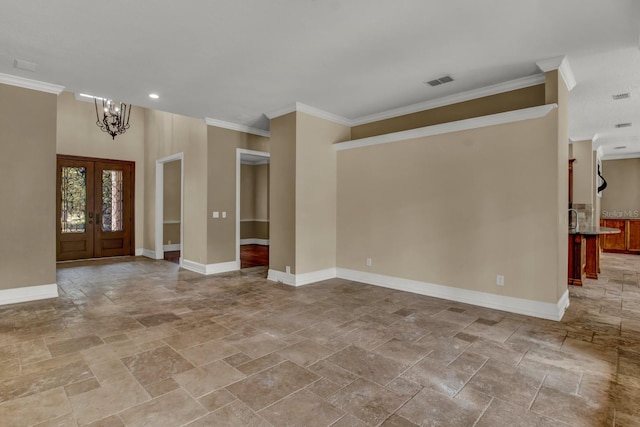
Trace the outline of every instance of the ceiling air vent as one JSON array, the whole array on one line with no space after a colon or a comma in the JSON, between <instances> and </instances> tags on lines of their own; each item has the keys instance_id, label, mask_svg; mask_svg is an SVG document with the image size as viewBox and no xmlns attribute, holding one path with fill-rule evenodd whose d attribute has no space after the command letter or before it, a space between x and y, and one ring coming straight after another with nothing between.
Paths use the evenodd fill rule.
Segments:
<instances>
[{"instance_id":1,"label":"ceiling air vent","mask_svg":"<svg viewBox=\"0 0 640 427\"><path fill-rule=\"evenodd\" d=\"M626 146L617 146L613 148L616 150L626 149L628 147Z\"/></svg>"},{"instance_id":2,"label":"ceiling air vent","mask_svg":"<svg viewBox=\"0 0 640 427\"><path fill-rule=\"evenodd\" d=\"M622 128L631 127L632 125L632 123L628 122L626 123L620 123L615 125L615 128Z\"/></svg>"},{"instance_id":3,"label":"ceiling air vent","mask_svg":"<svg viewBox=\"0 0 640 427\"><path fill-rule=\"evenodd\" d=\"M616 94L612 95L613 100L618 100L627 99L631 97L631 94L629 93L619 93L621 94Z\"/></svg>"},{"instance_id":4,"label":"ceiling air vent","mask_svg":"<svg viewBox=\"0 0 640 427\"><path fill-rule=\"evenodd\" d=\"M447 75L440 78L425 82L428 84L433 87L433 86L437 86L441 84L452 82L454 80L451 76Z\"/></svg>"}]
</instances>

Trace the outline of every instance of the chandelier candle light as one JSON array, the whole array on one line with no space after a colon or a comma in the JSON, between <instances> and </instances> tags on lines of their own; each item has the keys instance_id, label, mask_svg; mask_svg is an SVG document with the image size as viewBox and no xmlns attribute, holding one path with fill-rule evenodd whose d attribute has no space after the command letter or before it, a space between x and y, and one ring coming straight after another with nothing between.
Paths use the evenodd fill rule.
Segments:
<instances>
[{"instance_id":1,"label":"chandelier candle light","mask_svg":"<svg viewBox=\"0 0 640 427\"><path fill-rule=\"evenodd\" d=\"M94 98L97 119L96 124L102 131L111 134L113 141L116 135L124 134L129 127L130 127L129 122L131 107L121 102L118 107L116 103L111 100L102 99L103 112L101 119L98 109L97 99Z\"/></svg>"}]
</instances>

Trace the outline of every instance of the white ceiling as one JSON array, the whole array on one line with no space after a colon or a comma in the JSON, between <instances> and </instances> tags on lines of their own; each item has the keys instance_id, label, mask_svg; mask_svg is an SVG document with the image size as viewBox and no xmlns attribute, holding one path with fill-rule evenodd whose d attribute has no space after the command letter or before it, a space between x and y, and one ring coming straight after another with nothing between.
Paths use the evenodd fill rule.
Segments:
<instances>
[{"instance_id":1,"label":"white ceiling","mask_svg":"<svg viewBox=\"0 0 640 427\"><path fill-rule=\"evenodd\" d=\"M574 138L593 138L610 155L614 146L627 145L629 153L640 151L640 58L639 43L640 3L636 0L439 0L193 0L181 2L173 0L111 0L107 2L72 0L0 0L0 72L65 86L67 90L103 96L145 107L201 118L206 117L265 130L270 126L265 114L298 102L354 120L361 117L539 73L535 62L566 54L577 81L570 103L570 135ZM422 83L449 74L456 81L433 88ZM16 58L38 64L35 73L14 68ZM612 102L611 94L632 91L632 99ZM614 123L633 121L632 128L614 129ZM161 95L157 101L147 97L152 91Z\"/></svg>"}]
</instances>

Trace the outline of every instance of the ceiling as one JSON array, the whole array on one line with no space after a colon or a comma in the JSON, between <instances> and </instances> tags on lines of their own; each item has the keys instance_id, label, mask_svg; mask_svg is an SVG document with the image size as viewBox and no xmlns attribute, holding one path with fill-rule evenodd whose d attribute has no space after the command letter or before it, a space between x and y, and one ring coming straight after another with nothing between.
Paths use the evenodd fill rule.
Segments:
<instances>
[{"instance_id":1,"label":"ceiling","mask_svg":"<svg viewBox=\"0 0 640 427\"><path fill-rule=\"evenodd\" d=\"M633 0L488 0L473 2L466 0L216 0L191 0L186 2L155 0L93 2L78 0L3 0L0 18L0 72L60 85L76 93L87 93L188 116L214 119L264 130L269 129L269 113L299 102L352 120L406 106L537 74L536 61L566 55L577 82L570 99L570 137L595 139L607 156L623 155L640 157L640 2ZM455 80L433 88L423 83L448 74ZM15 68L15 59L35 63L35 72ZM631 91L631 98L614 102L610 95ZM615 123L633 122L630 128L616 129ZM147 96L152 92L161 96L155 101Z\"/></svg>"}]
</instances>

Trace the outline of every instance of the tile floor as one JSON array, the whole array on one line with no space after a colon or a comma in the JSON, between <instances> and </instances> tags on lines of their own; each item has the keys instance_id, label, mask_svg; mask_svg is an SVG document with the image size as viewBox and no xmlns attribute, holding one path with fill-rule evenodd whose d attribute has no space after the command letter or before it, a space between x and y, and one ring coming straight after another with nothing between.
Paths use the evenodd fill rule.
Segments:
<instances>
[{"instance_id":1,"label":"tile floor","mask_svg":"<svg viewBox=\"0 0 640 427\"><path fill-rule=\"evenodd\" d=\"M236 273L205 277L180 269L173 263L136 258L60 264L58 268L59 299L0 307L0 425L5 426L239 426L563 426L640 425L640 256L604 254L601 279L571 290L571 306L562 322L547 321L335 279L297 289L264 280L265 268L255 268Z\"/></svg>"}]
</instances>

